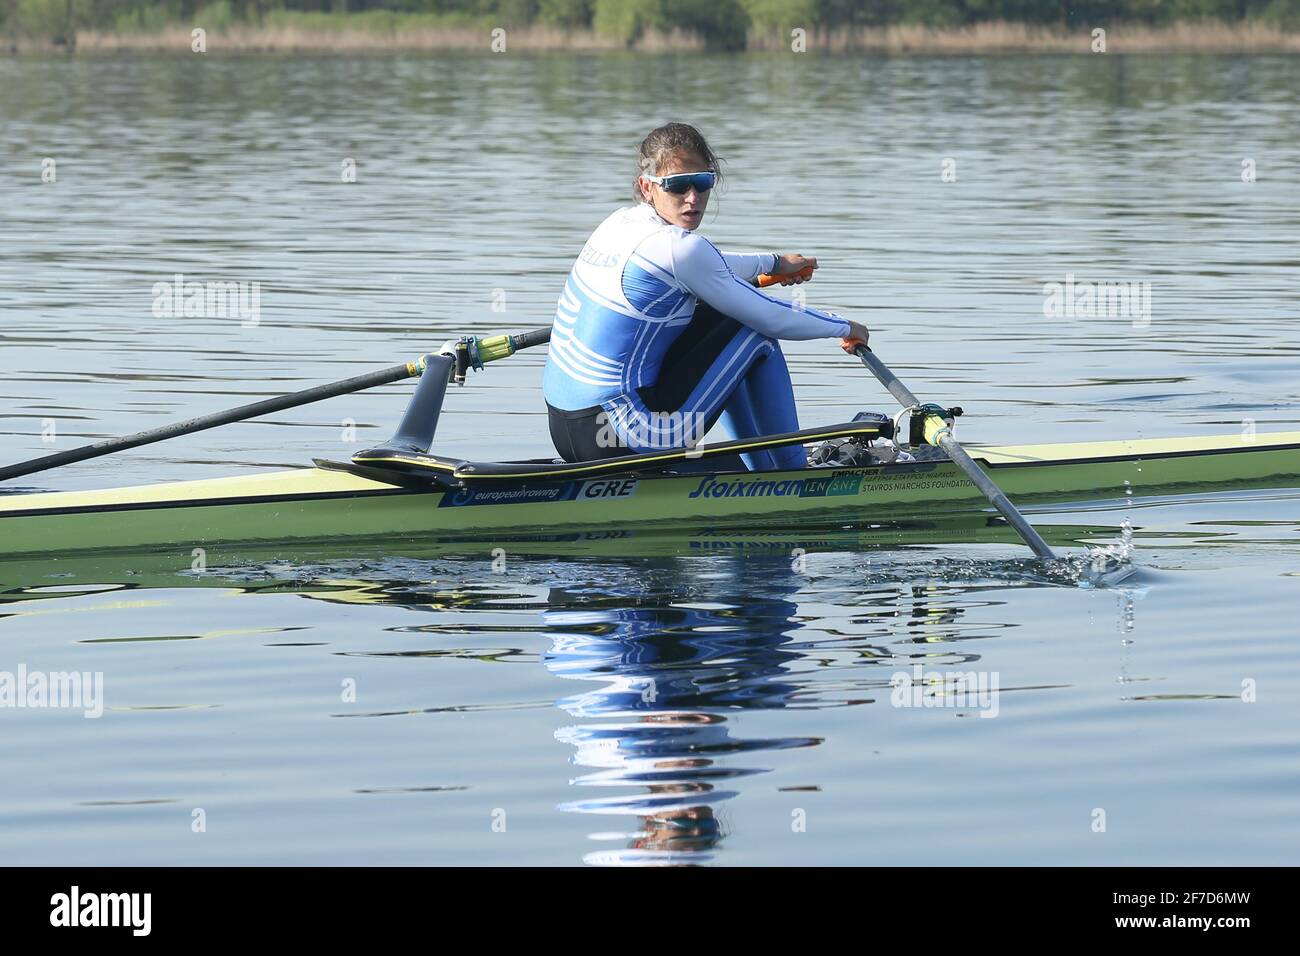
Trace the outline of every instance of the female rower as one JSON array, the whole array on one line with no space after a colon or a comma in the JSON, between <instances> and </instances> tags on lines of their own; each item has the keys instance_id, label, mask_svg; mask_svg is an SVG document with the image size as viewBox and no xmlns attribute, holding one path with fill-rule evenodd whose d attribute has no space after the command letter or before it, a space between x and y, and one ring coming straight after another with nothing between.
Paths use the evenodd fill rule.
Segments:
<instances>
[{"instance_id":1,"label":"female rower","mask_svg":"<svg viewBox=\"0 0 1300 956\"><path fill-rule=\"evenodd\" d=\"M551 436L563 459L572 462L696 444L719 418L735 439L799 430L791 379L778 339L848 338L866 343L868 332L861 324L765 295L752 284L761 272L787 277L783 285L805 281L798 273L817 267L816 259L795 254L722 252L697 232L712 190L721 178L717 160L703 136L689 124L671 123L653 130L640 145L634 205L614 212L592 234L572 268L557 307L543 383ZM806 464L803 446L795 445L741 455L750 470L800 469Z\"/></svg>"}]
</instances>

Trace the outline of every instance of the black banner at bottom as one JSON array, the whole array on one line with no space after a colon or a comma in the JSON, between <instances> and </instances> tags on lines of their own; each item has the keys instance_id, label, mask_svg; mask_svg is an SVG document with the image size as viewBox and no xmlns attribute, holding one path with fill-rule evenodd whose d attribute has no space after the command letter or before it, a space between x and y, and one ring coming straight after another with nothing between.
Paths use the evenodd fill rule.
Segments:
<instances>
[{"instance_id":1,"label":"black banner at bottom","mask_svg":"<svg viewBox=\"0 0 1300 956\"><path fill-rule=\"evenodd\" d=\"M433 923L444 942L455 932L526 930L533 917L580 932L600 926L602 934L624 919L631 939L639 939L649 921L687 931L725 925L729 945L745 934L750 913L755 932L769 934L774 919L795 932L870 926L871 934L959 933L1051 931L1070 939L1102 935L1145 942L1195 935L1228 944L1255 930L1285 928L1282 906L1294 874L1291 869L1136 868L948 868L763 870L716 868L672 875L661 870L612 874L597 870L330 868L29 868L1 870L0 920L11 943L35 935L50 940L75 935L78 943L153 939L162 941L344 943L353 938L372 942L375 931L426 935Z\"/></svg>"}]
</instances>

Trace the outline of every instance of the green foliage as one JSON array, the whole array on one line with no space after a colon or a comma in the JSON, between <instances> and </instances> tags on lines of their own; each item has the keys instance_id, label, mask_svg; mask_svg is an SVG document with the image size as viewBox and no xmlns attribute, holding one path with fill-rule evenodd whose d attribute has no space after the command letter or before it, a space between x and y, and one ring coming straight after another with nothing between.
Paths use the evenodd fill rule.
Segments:
<instances>
[{"instance_id":1,"label":"green foliage","mask_svg":"<svg viewBox=\"0 0 1300 956\"><path fill-rule=\"evenodd\" d=\"M404 31L450 27L474 27L484 29L502 25L496 17L477 17L467 12L443 13L402 13L380 9L373 9L344 14L331 12L312 12L278 9L269 11L264 18L265 23L277 28L294 29L320 33L339 33L347 29L384 35L395 35Z\"/></svg>"},{"instance_id":2,"label":"green foliage","mask_svg":"<svg viewBox=\"0 0 1300 956\"><path fill-rule=\"evenodd\" d=\"M69 31L75 28L85 14L87 5L74 3L70 6L67 0L15 0L7 6L4 18L6 32L13 36L26 38L49 39L66 37Z\"/></svg>"},{"instance_id":3,"label":"green foliage","mask_svg":"<svg viewBox=\"0 0 1300 956\"><path fill-rule=\"evenodd\" d=\"M112 20L112 29L119 33L154 33L176 21L177 15L164 4L121 4L122 8L115 13Z\"/></svg>"},{"instance_id":4,"label":"green foliage","mask_svg":"<svg viewBox=\"0 0 1300 956\"><path fill-rule=\"evenodd\" d=\"M589 26L592 20L593 8L592 0L541 0L538 4L537 21L545 25L569 28L580 28Z\"/></svg>"},{"instance_id":5,"label":"green foliage","mask_svg":"<svg viewBox=\"0 0 1300 956\"><path fill-rule=\"evenodd\" d=\"M1272 0L1264 6L1259 16L1260 20L1271 25L1275 25L1287 30L1300 30L1300 0Z\"/></svg>"},{"instance_id":6,"label":"green foliage","mask_svg":"<svg viewBox=\"0 0 1300 956\"><path fill-rule=\"evenodd\" d=\"M630 43L649 27L659 14L660 0L595 0L593 18L593 28L600 33Z\"/></svg>"},{"instance_id":7,"label":"green foliage","mask_svg":"<svg viewBox=\"0 0 1300 956\"><path fill-rule=\"evenodd\" d=\"M726 49L736 49L743 48L749 23L748 18L739 0L713 0L707 4L694 0L663 0L661 17L655 26L664 31L676 29L700 34L711 47Z\"/></svg>"},{"instance_id":8,"label":"green foliage","mask_svg":"<svg viewBox=\"0 0 1300 956\"><path fill-rule=\"evenodd\" d=\"M961 27L966 21L963 10L957 5L946 0L912 0L902 11L898 19L899 23L939 28Z\"/></svg>"},{"instance_id":9,"label":"green foliage","mask_svg":"<svg viewBox=\"0 0 1300 956\"><path fill-rule=\"evenodd\" d=\"M498 0L493 11L495 22L499 25L509 27L525 26L535 21L538 8L537 0Z\"/></svg>"},{"instance_id":10,"label":"green foliage","mask_svg":"<svg viewBox=\"0 0 1300 956\"><path fill-rule=\"evenodd\" d=\"M770 36L777 33L787 38L792 29L801 28L812 32L821 20L818 0L741 0L741 4L755 34Z\"/></svg>"},{"instance_id":11,"label":"green foliage","mask_svg":"<svg viewBox=\"0 0 1300 956\"><path fill-rule=\"evenodd\" d=\"M228 0L216 0L216 2L206 4L194 13L192 19L193 25L201 26L206 30L222 29L231 25L235 18L231 4Z\"/></svg>"},{"instance_id":12,"label":"green foliage","mask_svg":"<svg viewBox=\"0 0 1300 956\"><path fill-rule=\"evenodd\" d=\"M715 48L730 49L743 47L749 20L740 0L714 0L706 5L695 0L596 0L592 22L595 31L630 43L651 29L666 32L677 30L702 36L708 45Z\"/></svg>"},{"instance_id":13,"label":"green foliage","mask_svg":"<svg viewBox=\"0 0 1300 956\"><path fill-rule=\"evenodd\" d=\"M750 34L771 39L799 26L810 31L910 23L943 28L999 20L1067 28L1075 30L1122 22L1158 25L1211 18L1235 23L1244 19L1290 30L1300 30L1300 0L0 0L0 26L7 35L36 38L61 38L74 28L153 32L170 25L197 25L219 29L233 22L268 20L307 28L331 30L345 27L394 33L415 26L521 26L534 23L566 29L591 29L629 43L651 31L681 31L701 36L713 49L741 48Z\"/></svg>"}]
</instances>

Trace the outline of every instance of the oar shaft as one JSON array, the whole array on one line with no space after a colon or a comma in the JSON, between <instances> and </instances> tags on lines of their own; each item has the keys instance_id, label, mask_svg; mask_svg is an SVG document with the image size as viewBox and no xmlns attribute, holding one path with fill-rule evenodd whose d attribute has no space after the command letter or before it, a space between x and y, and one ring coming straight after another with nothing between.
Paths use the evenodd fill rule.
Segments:
<instances>
[{"instance_id":1,"label":"oar shaft","mask_svg":"<svg viewBox=\"0 0 1300 956\"><path fill-rule=\"evenodd\" d=\"M124 450L299 406L378 385L398 381L419 374L419 364L411 362L254 403L121 437L113 438L9 466L0 467L0 481L31 474L63 465L82 461Z\"/></svg>"},{"instance_id":2,"label":"oar shaft","mask_svg":"<svg viewBox=\"0 0 1300 956\"><path fill-rule=\"evenodd\" d=\"M1006 496L951 435L946 433L939 437L939 445L983 493L994 507L1021 536L1038 557L1055 561L1055 553Z\"/></svg>"},{"instance_id":3,"label":"oar shaft","mask_svg":"<svg viewBox=\"0 0 1300 956\"><path fill-rule=\"evenodd\" d=\"M1020 535L1025 542L1040 558L1056 560L1055 553L984 471L977 465L949 432L945 431L939 437L938 444L986 497L994 507ZM918 408L922 403L867 346L859 346L855 352L881 383L904 408Z\"/></svg>"},{"instance_id":4,"label":"oar shaft","mask_svg":"<svg viewBox=\"0 0 1300 956\"><path fill-rule=\"evenodd\" d=\"M890 393L904 408L917 407L922 404L917 398L877 356L867 347L863 346L856 350L864 365L868 367Z\"/></svg>"},{"instance_id":5,"label":"oar shaft","mask_svg":"<svg viewBox=\"0 0 1300 956\"><path fill-rule=\"evenodd\" d=\"M378 385L420 376L426 360L421 359L332 383L249 404L122 437L113 438L35 459L0 468L0 481L23 476L200 431L304 405ZM501 335L482 340L481 362L493 361L519 350L548 342L552 330L548 327L512 335ZM433 363L441 375L446 370L446 363Z\"/></svg>"}]
</instances>

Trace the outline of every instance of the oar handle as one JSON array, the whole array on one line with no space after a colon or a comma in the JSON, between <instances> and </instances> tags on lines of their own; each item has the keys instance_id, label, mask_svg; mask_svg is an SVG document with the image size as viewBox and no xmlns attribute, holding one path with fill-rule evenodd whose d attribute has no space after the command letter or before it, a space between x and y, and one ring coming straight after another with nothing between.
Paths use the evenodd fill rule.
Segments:
<instances>
[{"instance_id":1,"label":"oar handle","mask_svg":"<svg viewBox=\"0 0 1300 956\"><path fill-rule=\"evenodd\" d=\"M789 285L800 279L811 279L815 266L809 265L794 273L784 274L762 274L757 277L756 283L758 287L765 288L774 285Z\"/></svg>"},{"instance_id":2,"label":"oar handle","mask_svg":"<svg viewBox=\"0 0 1300 956\"><path fill-rule=\"evenodd\" d=\"M548 327L521 333L513 336L515 351L543 344L548 343L551 337L552 328Z\"/></svg>"},{"instance_id":3,"label":"oar handle","mask_svg":"<svg viewBox=\"0 0 1300 956\"><path fill-rule=\"evenodd\" d=\"M550 342L552 328L548 327L516 334L501 334L487 337L467 336L445 343L441 350L443 354L461 354L468 357L463 358L456 377L463 381L465 368L481 369L485 364L509 357L519 350Z\"/></svg>"}]
</instances>

